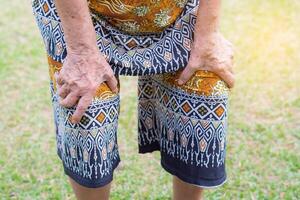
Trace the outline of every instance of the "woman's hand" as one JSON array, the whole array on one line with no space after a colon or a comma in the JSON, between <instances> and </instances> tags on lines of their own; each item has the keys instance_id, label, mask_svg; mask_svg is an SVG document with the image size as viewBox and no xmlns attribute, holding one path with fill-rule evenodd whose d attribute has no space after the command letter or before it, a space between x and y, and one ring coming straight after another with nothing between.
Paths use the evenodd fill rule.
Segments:
<instances>
[{"instance_id":1,"label":"woman's hand","mask_svg":"<svg viewBox=\"0 0 300 200\"><path fill-rule=\"evenodd\" d=\"M105 81L113 92L117 92L117 81L110 66L102 55L101 55L97 46L97 42L96 33L93 25L88 6L88 1L76 0L55 0L55 4L61 21L64 33L64 37L66 41L66 46L68 54L61 70L59 74L56 74L57 92L61 98L59 102L62 106L71 107L77 105L76 109L71 119L72 123L78 123L95 95L97 87Z\"/></svg>"},{"instance_id":2,"label":"woman's hand","mask_svg":"<svg viewBox=\"0 0 300 200\"><path fill-rule=\"evenodd\" d=\"M56 83L57 87L57 92L60 97L61 98L59 102L62 106L67 107L71 107L77 104L76 109L71 119L72 123L78 123L92 100L98 87L101 83L106 82L110 88L113 92L117 92L118 88L118 83L111 68L102 55L97 51L93 53L86 54L68 53L68 54L62 68L60 72L55 74Z\"/></svg>"},{"instance_id":3,"label":"woman's hand","mask_svg":"<svg viewBox=\"0 0 300 200\"><path fill-rule=\"evenodd\" d=\"M189 61L187 65L181 74L178 80L178 84L181 85L187 82L197 70L205 70L213 72L217 74L222 79L226 82L229 88L232 88L234 85L234 76L232 68L233 62L233 55L232 44L228 41L218 32L212 32L214 33L205 34L199 37L195 40L193 44Z\"/></svg>"}]
</instances>

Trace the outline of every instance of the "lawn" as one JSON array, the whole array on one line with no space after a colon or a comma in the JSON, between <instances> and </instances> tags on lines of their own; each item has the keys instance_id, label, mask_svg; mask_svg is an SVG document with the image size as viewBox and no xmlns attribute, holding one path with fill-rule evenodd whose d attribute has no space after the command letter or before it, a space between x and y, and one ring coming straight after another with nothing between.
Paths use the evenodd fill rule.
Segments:
<instances>
[{"instance_id":1,"label":"lawn","mask_svg":"<svg viewBox=\"0 0 300 200\"><path fill-rule=\"evenodd\" d=\"M222 21L221 25L224 35L235 44L235 70L237 78L236 87L231 91L227 158L228 181L222 188L205 191L207 199L283 199L292 200L300 199L300 25L300 0L225 0L223 6ZM0 120L0 199L75 199L71 189L63 172L61 164L56 154L53 118L50 100L48 69L44 48L30 8L30 0L0 0L0 105L1 109ZM111 199L141 199L158 200L171 199L171 177L160 166L159 153L143 155L137 154L137 138L136 101L137 95L136 78L122 77L121 93L122 100L118 139L122 161L120 166L115 173Z\"/></svg>"}]
</instances>

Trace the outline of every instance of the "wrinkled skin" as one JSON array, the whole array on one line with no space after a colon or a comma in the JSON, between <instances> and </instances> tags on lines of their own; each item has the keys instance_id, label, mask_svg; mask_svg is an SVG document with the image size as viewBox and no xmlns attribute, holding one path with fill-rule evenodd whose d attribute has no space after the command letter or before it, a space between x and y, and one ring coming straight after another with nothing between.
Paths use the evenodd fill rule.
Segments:
<instances>
[{"instance_id":1,"label":"wrinkled skin","mask_svg":"<svg viewBox=\"0 0 300 200\"><path fill-rule=\"evenodd\" d=\"M226 82L229 88L232 88L234 85L234 76L232 67L233 65L233 53L232 44L227 40L218 32L214 32L197 38L199 40L195 40L193 44L189 61L186 67L181 74L178 80L179 85L186 83L192 76L197 70L205 70L213 72L217 74L222 79Z\"/></svg>"},{"instance_id":2,"label":"wrinkled skin","mask_svg":"<svg viewBox=\"0 0 300 200\"><path fill-rule=\"evenodd\" d=\"M92 101L98 86L105 81L113 92L117 92L118 88L117 85L118 83L115 77L111 68L102 55L98 51L90 54L84 54L68 53L68 54L61 70L55 77L57 82L57 92L60 97L60 105L67 107L71 107L77 104L76 109L71 119L72 123L78 123L83 115L85 111Z\"/></svg>"}]
</instances>

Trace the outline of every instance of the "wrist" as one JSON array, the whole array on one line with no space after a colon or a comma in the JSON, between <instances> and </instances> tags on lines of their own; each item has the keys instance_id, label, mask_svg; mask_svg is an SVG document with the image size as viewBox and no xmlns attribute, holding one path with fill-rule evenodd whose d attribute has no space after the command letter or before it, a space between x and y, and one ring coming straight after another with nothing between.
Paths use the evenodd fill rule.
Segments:
<instances>
[{"instance_id":1,"label":"wrist","mask_svg":"<svg viewBox=\"0 0 300 200\"><path fill-rule=\"evenodd\" d=\"M67 45L67 53L73 55L83 55L81 56L88 55L92 55L97 53L98 55L99 51L99 50L97 46L95 45L90 45L86 43L78 43L80 44L72 45Z\"/></svg>"},{"instance_id":2,"label":"wrist","mask_svg":"<svg viewBox=\"0 0 300 200\"><path fill-rule=\"evenodd\" d=\"M196 24L195 31L195 38L208 37L215 34L219 32L219 21L217 16L203 17L199 16L198 20Z\"/></svg>"},{"instance_id":3,"label":"wrist","mask_svg":"<svg viewBox=\"0 0 300 200\"><path fill-rule=\"evenodd\" d=\"M214 31L207 31L199 33L196 35L195 35L194 39L194 43L199 43L208 42L212 40L214 40L215 37L221 33L217 30Z\"/></svg>"}]
</instances>

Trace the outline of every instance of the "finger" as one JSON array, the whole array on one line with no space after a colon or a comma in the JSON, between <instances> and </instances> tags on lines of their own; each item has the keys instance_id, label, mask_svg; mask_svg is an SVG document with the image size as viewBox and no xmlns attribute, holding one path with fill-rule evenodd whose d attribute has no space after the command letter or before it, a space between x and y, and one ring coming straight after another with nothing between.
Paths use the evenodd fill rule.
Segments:
<instances>
[{"instance_id":1,"label":"finger","mask_svg":"<svg viewBox=\"0 0 300 200\"><path fill-rule=\"evenodd\" d=\"M56 91L58 91L62 86L63 85L56 84Z\"/></svg>"},{"instance_id":2,"label":"finger","mask_svg":"<svg viewBox=\"0 0 300 200\"><path fill-rule=\"evenodd\" d=\"M60 102L59 102L61 106L68 107L70 107L75 106L79 99L80 98L76 93L72 92L68 94L65 98L60 100Z\"/></svg>"},{"instance_id":3,"label":"finger","mask_svg":"<svg viewBox=\"0 0 300 200\"><path fill-rule=\"evenodd\" d=\"M57 90L60 86L61 85L57 83L58 73L59 72L55 72L54 75L54 82L56 86L56 88Z\"/></svg>"},{"instance_id":4,"label":"finger","mask_svg":"<svg viewBox=\"0 0 300 200\"><path fill-rule=\"evenodd\" d=\"M234 85L234 80L235 82L234 75L234 74L229 71L222 71L218 73L218 74L223 81L224 79L224 82L229 86L227 87L232 88Z\"/></svg>"},{"instance_id":5,"label":"finger","mask_svg":"<svg viewBox=\"0 0 300 200\"><path fill-rule=\"evenodd\" d=\"M106 80L106 82L108 86L111 90L112 91L115 93L119 92L118 91L118 82L115 76L113 74L109 76L108 76Z\"/></svg>"},{"instance_id":6,"label":"finger","mask_svg":"<svg viewBox=\"0 0 300 200\"><path fill-rule=\"evenodd\" d=\"M56 81L57 85L63 85L64 83L64 82L60 74L58 73L60 72L55 72L54 75L54 77Z\"/></svg>"},{"instance_id":7,"label":"finger","mask_svg":"<svg viewBox=\"0 0 300 200\"><path fill-rule=\"evenodd\" d=\"M61 98L65 98L70 92L70 89L68 85L67 84L63 84L61 87L57 88L57 92L58 94Z\"/></svg>"},{"instance_id":8,"label":"finger","mask_svg":"<svg viewBox=\"0 0 300 200\"><path fill-rule=\"evenodd\" d=\"M188 80L192 77L196 70L197 69L193 67L193 68L189 66L187 66L181 73L178 79L178 84L181 85L185 84Z\"/></svg>"},{"instance_id":9,"label":"finger","mask_svg":"<svg viewBox=\"0 0 300 200\"><path fill-rule=\"evenodd\" d=\"M54 74L54 79L56 80L58 76L59 72L57 71L55 71Z\"/></svg>"},{"instance_id":10,"label":"finger","mask_svg":"<svg viewBox=\"0 0 300 200\"><path fill-rule=\"evenodd\" d=\"M74 123L79 123L86 110L90 104L93 98L94 97L90 95L86 95L86 96L81 97L76 107L76 109L73 115L72 114L71 122Z\"/></svg>"}]
</instances>

